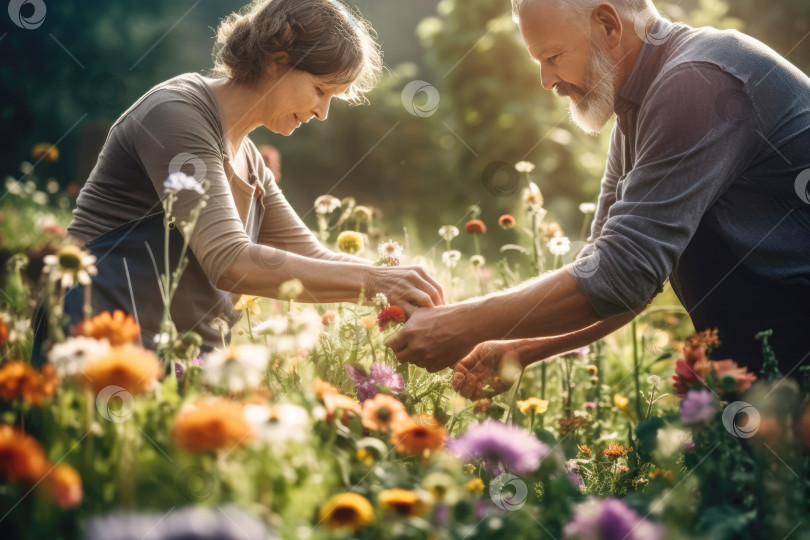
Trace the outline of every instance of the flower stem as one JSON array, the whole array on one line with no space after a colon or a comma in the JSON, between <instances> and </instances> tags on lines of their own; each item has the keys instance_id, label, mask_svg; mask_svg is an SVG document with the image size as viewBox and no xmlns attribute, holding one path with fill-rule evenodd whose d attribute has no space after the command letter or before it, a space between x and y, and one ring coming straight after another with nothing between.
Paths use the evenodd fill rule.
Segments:
<instances>
[{"instance_id":1,"label":"flower stem","mask_svg":"<svg viewBox=\"0 0 810 540\"><path fill-rule=\"evenodd\" d=\"M640 386L640 362L637 339L637 323L635 318L631 323L633 355L634 371L634 377L636 396L636 406L637 418L641 419L642 417L641 395Z\"/></svg>"}]
</instances>

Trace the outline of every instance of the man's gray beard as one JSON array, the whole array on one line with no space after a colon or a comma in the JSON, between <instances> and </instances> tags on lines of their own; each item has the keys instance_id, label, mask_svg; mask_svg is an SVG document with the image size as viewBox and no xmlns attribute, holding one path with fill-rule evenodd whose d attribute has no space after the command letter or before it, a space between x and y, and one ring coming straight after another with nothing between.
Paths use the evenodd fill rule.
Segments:
<instances>
[{"instance_id":1,"label":"man's gray beard","mask_svg":"<svg viewBox=\"0 0 810 540\"><path fill-rule=\"evenodd\" d=\"M585 75L586 93L577 104L571 99L569 110L572 121L586 133L596 135L603 130L614 114L615 99L614 94L615 90L614 86L616 75L616 69L606 51L596 43L592 43Z\"/></svg>"}]
</instances>

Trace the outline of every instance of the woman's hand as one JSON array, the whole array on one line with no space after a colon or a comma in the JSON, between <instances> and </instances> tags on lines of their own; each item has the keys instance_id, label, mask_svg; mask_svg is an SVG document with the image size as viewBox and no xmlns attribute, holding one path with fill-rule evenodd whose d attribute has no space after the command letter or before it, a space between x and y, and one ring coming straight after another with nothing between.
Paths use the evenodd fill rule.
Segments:
<instances>
[{"instance_id":1,"label":"woman's hand","mask_svg":"<svg viewBox=\"0 0 810 540\"><path fill-rule=\"evenodd\" d=\"M369 267L366 283L366 294L370 298L379 293L385 294L390 304L401 306L409 318L417 307L433 307L445 304L442 287L434 280L422 266L414 266L386 267Z\"/></svg>"}]
</instances>

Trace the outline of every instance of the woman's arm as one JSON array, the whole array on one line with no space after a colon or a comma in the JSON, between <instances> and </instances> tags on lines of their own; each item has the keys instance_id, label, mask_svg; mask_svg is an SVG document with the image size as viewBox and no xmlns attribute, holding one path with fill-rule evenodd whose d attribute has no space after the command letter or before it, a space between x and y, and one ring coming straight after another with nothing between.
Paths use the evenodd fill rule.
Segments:
<instances>
[{"instance_id":1,"label":"woman's arm","mask_svg":"<svg viewBox=\"0 0 810 540\"><path fill-rule=\"evenodd\" d=\"M242 250L216 283L217 288L231 292L277 298L279 286L285 281L295 278L302 282L304 291L298 300L306 302L330 303L337 302L356 302L362 290L367 299L378 293L384 293L391 303L401 306L409 315L416 307L432 307L443 303L443 294L440 285L420 266L384 267L374 267L367 264L315 259L268 246L253 244Z\"/></svg>"}]
</instances>

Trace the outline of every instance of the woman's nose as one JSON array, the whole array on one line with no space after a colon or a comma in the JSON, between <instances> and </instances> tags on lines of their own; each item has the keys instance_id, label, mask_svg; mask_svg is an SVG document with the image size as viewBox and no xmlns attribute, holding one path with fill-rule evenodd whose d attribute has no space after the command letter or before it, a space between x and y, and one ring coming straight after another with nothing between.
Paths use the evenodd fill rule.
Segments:
<instances>
[{"instance_id":1,"label":"woman's nose","mask_svg":"<svg viewBox=\"0 0 810 540\"><path fill-rule=\"evenodd\" d=\"M331 100L331 96L325 96L312 111L313 115L320 121L324 121L327 119Z\"/></svg>"}]
</instances>

